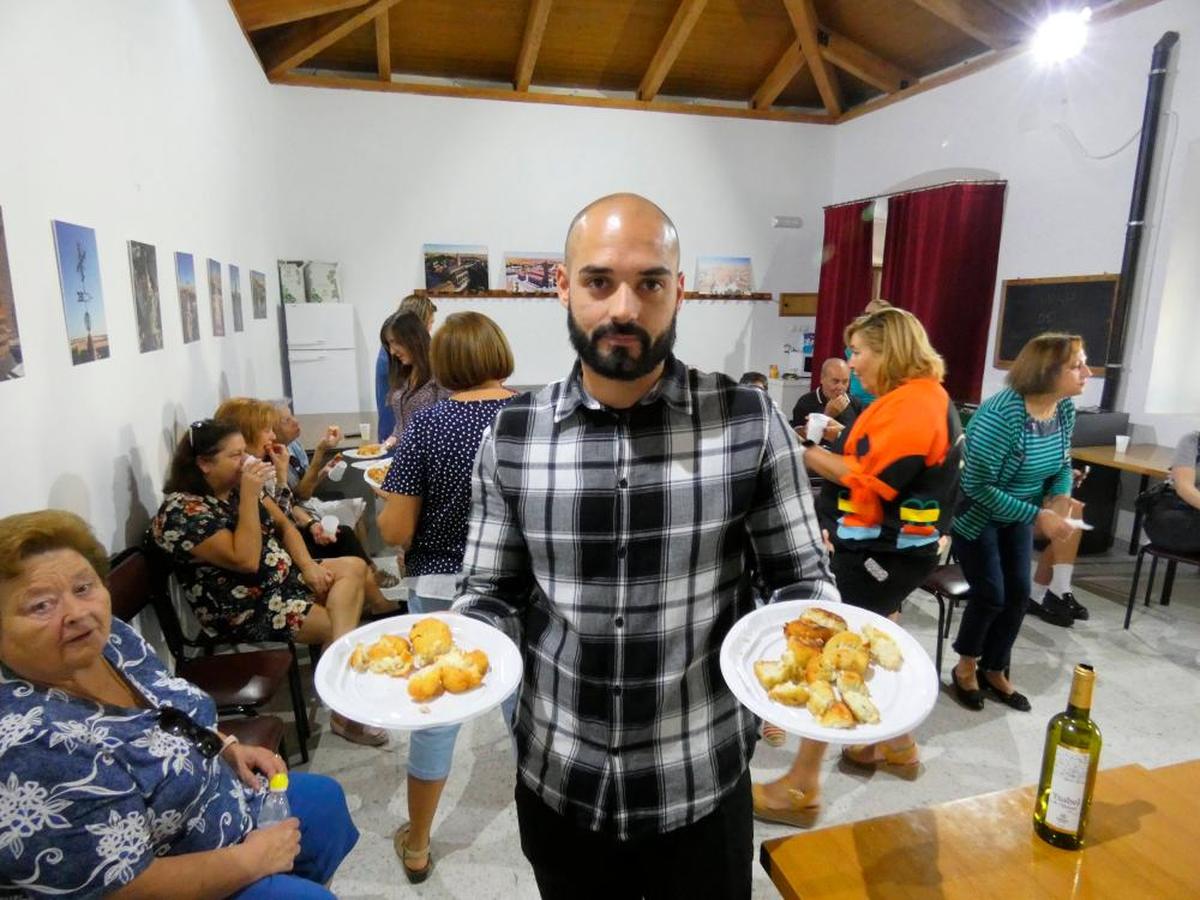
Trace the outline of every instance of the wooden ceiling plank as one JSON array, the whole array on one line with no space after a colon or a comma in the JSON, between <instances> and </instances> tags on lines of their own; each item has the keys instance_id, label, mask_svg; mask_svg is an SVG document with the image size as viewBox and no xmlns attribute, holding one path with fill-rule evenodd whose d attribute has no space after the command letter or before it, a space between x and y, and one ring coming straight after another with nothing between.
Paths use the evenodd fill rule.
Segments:
<instances>
[{"instance_id":1,"label":"wooden ceiling plank","mask_svg":"<svg viewBox=\"0 0 1200 900\"><path fill-rule=\"evenodd\" d=\"M432 96L524 102L542 104L646 111L650 112L817 124L832 124L836 120L829 115L781 109L751 109L745 106L726 106L714 104L688 103L580 96L540 91L517 92L507 88L465 87L424 83L410 83L395 80L385 83L372 78L354 78L326 75L310 75L288 72L271 78L272 83L307 87L407 93Z\"/></svg>"},{"instance_id":2,"label":"wooden ceiling plank","mask_svg":"<svg viewBox=\"0 0 1200 900\"><path fill-rule=\"evenodd\" d=\"M375 33L377 68L378 77L382 81L390 81L392 73L391 67L389 10L385 9L375 20Z\"/></svg>"},{"instance_id":3,"label":"wooden ceiling plank","mask_svg":"<svg viewBox=\"0 0 1200 900\"><path fill-rule=\"evenodd\" d=\"M851 40L828 29L823 29L827 37L827 43L820 49L824 58L839 68L886 93L891 93L917 81L916 77Z\"/></svg>"},{"instance_id":4,"label":"wooden ceiling plank","mask_svg":"<svg viewBox=\"0 0 1200 900\"><path fill-rule=\"evenodd\" d=\"M1022 37L1020 24L994 6L980 0L911 0L916 4L940 19L994 50L1004 49L1020 41Z\"/></svg>"},{"instance_id":5,"label":"wooden ceiling plank","mask_svg":"<svg viewBox=\"0 0 1200 900\"><path fill-rule=\"evenodd\" d=\"M829 115L836 117L841 115L843 107L839 86L833 73L821 53L818 22L812 0L783 0L800 45L811 71L819 93Z\"/></svg>"},{"instance_id":6,"label":"wooden ceiling plank","mask_svg":"<svg viewBox=\"0 0 1200 900\"><path fill-rule=\"evenodd\" d=\"M677 59L706 4L707 0L681 0L674 16L647 69L639 86L637 96L644 101L652 100L657 94L671 67Z\"/></svg>"},{"instance_id":7,"label":"wooden ceiling plank","mask_svg":"<svg viewBox=\"0 0 1200 900\"><path fill-rule=\"evenodd\" d=\"M231 0L236 15L246 31L250 32L298 21L365 5L368 0Z\"/></svg>"},{"instance_id":8,"label":"wooden ceiling plank","mask_svg":"<svg viewBox=\"0 0 1200 900\"><path fill-rule=\"evenodd\" d=\"M298 66L360 27L365 25L396 4L401 0L375 0L365 7L333 13L294 24L276 40L261 48L260 57L268 77L274 77Z\"/></svg>"},{"instance_id":9,"label":"wooden ceiling plank","mask_svg":"<svg viewBox=\"0 0 1200 900\"><path fill-rule=\"evenodd\" d=\"M1024 6L1019 0L984 0L993 6L1025 25L1030 31L1035 30L1039 23L1036 17L1029 12L1028 7Z\"/></svg>"},{"instance_id":10,"label":"wooden ceiling plank","mask_svg":"<svg viewBox=\"0 0 1200 900\"><path fill-rule=\"evenodd\" d=\"M765 109L771 106L792 80L803 68L806 62L798 41L790 45L754 93L751 103L752 109Z\"/></svg>"},{"instance_id":11,"label":"wooden ceiling plank","mask_svg":"<svg viewBox=\"0 0 1200 900\"><path fill-rule=\"evenodd\" d=\"M552 4L552 0L532 0L514 77L514 89L521 92L529 90Z\"/></svg>"}]
</instances>

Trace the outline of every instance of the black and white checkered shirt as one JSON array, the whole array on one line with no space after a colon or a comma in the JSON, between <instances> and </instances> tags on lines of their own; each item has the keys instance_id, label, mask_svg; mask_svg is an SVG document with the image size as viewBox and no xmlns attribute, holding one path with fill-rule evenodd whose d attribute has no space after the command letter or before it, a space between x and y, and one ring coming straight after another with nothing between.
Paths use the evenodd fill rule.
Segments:
<instances>
[{"instance_id":1,"label":"black and white checkered shirt","mask_svg":"<svg viewBox=\"0 0 1200 900\"><path fill-rule=\"evenodd\" d=\"M718 667L721 643L736 619L753 608L746 565L751 550L767 587L835 602L839 599L822 547L796 437L767 394L719 375L700 373L669 357L663 378L639 404L626 411L609 410L585 393L578 362L568 379L511 401L486 433L475 465L471 514L461 590L453 609L497 625L522 646L525 670L516 729L520 778L551 807L584 827L622 840L663 833L694 822L711 812L747 769L755 741L756 720L730 693Z\"/></svg>"}]
</instances>

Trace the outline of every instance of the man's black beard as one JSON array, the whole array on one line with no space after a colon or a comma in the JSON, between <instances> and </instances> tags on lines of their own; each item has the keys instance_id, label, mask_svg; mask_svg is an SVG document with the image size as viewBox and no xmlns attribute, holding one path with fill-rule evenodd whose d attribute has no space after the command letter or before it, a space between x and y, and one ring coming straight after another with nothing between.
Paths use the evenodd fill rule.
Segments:
<instances>
[{"instance_id":1,"label":"man's black beard","mask_svg":"<svg viewBox=\"0 0 1200 900\"><path fill-rule=\"evenodd\" d=\"M652 339L646 330L632 323L601 325L589 336L578 325L568 309L567 323L570 339L573 347L584 364L601 376L620 381L634 381L652 372L672 352L676 337L676 316L672 317L669 327L656 339ZM600 341L610 335L636 336L640 344L640 354L634 358L624 346L615 347L606 355L602 355L599 348Z\"/></svg>"}]
</instances>

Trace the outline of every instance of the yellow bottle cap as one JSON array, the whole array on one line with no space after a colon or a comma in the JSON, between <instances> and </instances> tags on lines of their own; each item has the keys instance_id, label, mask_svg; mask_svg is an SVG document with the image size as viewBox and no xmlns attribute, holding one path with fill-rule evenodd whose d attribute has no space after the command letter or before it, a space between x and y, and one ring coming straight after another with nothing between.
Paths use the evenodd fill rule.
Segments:
<instances>
[{"instance_id":1,"label":"yellow bottle cap","mask_svg":"<svg viewBox=\"0 0 1200 900\"><path fill-rule=\"evenodd\" d=\"M269 786L272 791L277 791L286 790L289 785L288 775L282 772L274 775L270 778Z\"/></svg>"}]
</instances>

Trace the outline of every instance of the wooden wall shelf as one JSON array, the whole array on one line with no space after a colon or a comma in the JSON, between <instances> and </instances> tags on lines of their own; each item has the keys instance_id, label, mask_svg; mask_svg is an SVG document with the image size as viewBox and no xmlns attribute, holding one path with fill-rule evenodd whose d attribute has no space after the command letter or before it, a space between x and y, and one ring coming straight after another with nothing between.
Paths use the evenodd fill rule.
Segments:
<instances>
[{"instance_id":1,"label":"wooden wall shelf","mask_svg":"<svg viewBox=\"0 0 1200 900\"><path fill-rule=\"evenodd\" d=\"M557 298L557 292L550 291L515 293L504 290L491 290L467 293L431 292L424 289L417 289L412 292L417 295L443 300L498 299L534 299ZM775 296L769 292L757 292L740 295L728 295L687 291L684 300L747 301L771 301Z\"/></svg>"}]
</instances>

